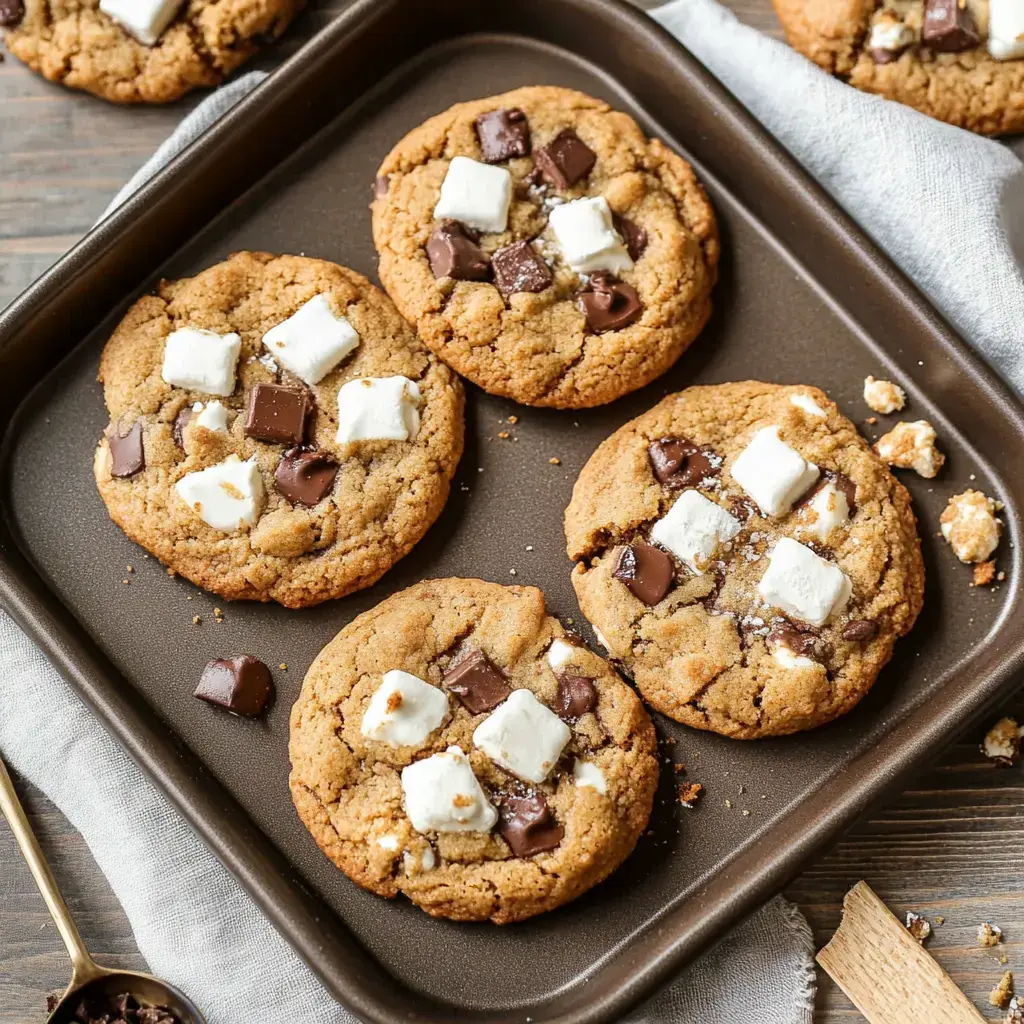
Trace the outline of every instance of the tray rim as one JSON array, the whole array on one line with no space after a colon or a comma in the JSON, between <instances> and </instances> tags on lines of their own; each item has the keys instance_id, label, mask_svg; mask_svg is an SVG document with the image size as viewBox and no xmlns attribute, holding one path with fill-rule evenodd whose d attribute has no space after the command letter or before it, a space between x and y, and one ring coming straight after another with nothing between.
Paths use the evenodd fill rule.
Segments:
<instances>
[{"instance_id":1,"label":"tray rim","mask_svg":"<svg viewBox=\"0 0 1024 1024\"><path fill-rule=\"evenodd\" d=\"M168 737L153 708L140 695L135 705L124 694L137 692L98 651L71 613L50 590L14 541L0 494L0 602L237 879L338 1000L363 1019L389 1024L447 1020L429 1011L452 1009L416 995L415 1006L394 990L402 987L359 947L337 914L307 890L286 859L185 746ZM933 702L923 702L849 765L861 775L837 806L834 792L813 794L779 820L765 836L787 829L787 841L766 851L767 843L741 849L700 894L706 921L681 939L665 926L624 941L633 965L627 978L610 986L602 959L587 984L589 1000L572 999L573 983L537 1004L501 1013L459 1008L465 1020L560 1022L570 1024L614 1019L651 993L685 963L713 944L797 871L803 863L988 710L1010 687L1014 675L1024 669L1024 641L989 634L977 659L976 682L968 701L946 684ZM831 233L875 271L909 313L944 344L942 353L988 395L995 413L1024 437L1024 408L1002 379L954 334L915 287L691 54L647 15L617 0L545 0L554 7L591 9L625 25L652 50L682 65L711 102L745 132L778 177L799 187ZM165 199L205 162L230 149L234 130L264 102L282 90L302 90L303 63L333 50L389 9L399 8L411 0L357 0L107 219L99 224L0 314L0 356L70 281L87 272L153 204ZM1011 578L998 620L1004 624L1021 602L1018 570ZM223 811L224 802L235 806L235 818L212 822L205 809ZM1018 522L1009 521L1017 570L1021 562ZM339 955L356 977L338 978ZM296 935L294 916L304 917L304 933ZM442 0L445 8L457 8L465 0ZM681 906L659 919L665 925Z\"/></svg>"}]
</instances>

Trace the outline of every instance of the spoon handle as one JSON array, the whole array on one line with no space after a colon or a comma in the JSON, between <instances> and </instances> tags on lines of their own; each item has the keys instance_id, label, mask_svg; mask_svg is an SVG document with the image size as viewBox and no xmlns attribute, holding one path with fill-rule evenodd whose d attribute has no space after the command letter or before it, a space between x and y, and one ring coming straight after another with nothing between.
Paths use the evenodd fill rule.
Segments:
<instances>
[{"instance_id":1,"label":"spoon handle","mask_svg":"<svg viewBox=\"0 0 1024 1024\"><path fill-rule=\"evenodd\" d=\"M74 982L81 983L97 973L97 967L88 953L79 932L61 895L56 881L33 832L2 758L0 758L0 810L8 822L21 852L30 869L39 890L71 958Z\"/></svg>"}]
</instances>

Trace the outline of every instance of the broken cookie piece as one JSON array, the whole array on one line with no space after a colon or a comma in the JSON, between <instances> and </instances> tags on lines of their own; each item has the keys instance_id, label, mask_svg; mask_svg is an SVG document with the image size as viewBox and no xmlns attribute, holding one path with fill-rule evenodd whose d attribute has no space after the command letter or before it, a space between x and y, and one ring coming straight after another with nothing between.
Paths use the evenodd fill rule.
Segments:
<instances>
[{"instance_id":1,"label":"broken cookie piece","mask_svg":"<svg viewBox=\"0 0 1024 1024\"><path fill-rule=\"evenodd\" d=\"M866 404L874 411L881 414L890 414L904 408L906 396L902 388L887 380L877 379L869 374L864 381L863 397Z\"/></svg>"},{"instance_id":2,"label":"broken cookie piece","mask_svg":"<svg viewBox=\"0 0 1024 1024\"><path fill-rule=\"evenodd\" d=\"M1024 728L1020 727L1015 719L1008 717L1003 717L988 732L984 738L981 748L983 755L1001 765L1009 766L1015 763L1020 756L1022 739L1024 735Z\"/></svg>"},{"instance_id":3,"label":"broken cookie piece","mask_svg":"<svg viewBox=\"0 0 1024 1024\"><path fill-rule=\"evenodd\" d=\"M906 927L910 933L918 942L923 944L926 939L930 937L932 929L930 923L923 916L908 910L905 921Z\"/></svg>"},{"instance_id":4,"label":"broken cookie piece","mask_svg":"<svg viewBox=\"0 0 1024 1024\"><path fill-rule=\"evenodd\" d=\"M983 947L992 947L998 945L1002 937L1002 932L1000 927L985 922L978 926L977 936L979 945Z\"/></svg>"},{"instance_id":5,"label":"broken cookie piece","mask_svg":"<svg viewBox=\"0 0 1024 1024\"><path fill-rule=\"evenodd\" d=\"M924 420L908 422L901 422L876 442L874 449L883 460L893 467L912 469L921 476L928 479L934 478L945 462L945 455L935 447L936 433L931 424Z\"/></svg>"},{"instance_id":6,"label":"broken cookie piece","mask_svg":"<svg viewBox=\"0 0 1024 1024\"><path fill-rule=\"evenodd\" d=\"M1002 525L995 513L1003 506L979 491L970 489L951 497L940 518L940 527L942 534L959 560L965 563L984 563L998 546Z\"/></svg>"}]
</instances>

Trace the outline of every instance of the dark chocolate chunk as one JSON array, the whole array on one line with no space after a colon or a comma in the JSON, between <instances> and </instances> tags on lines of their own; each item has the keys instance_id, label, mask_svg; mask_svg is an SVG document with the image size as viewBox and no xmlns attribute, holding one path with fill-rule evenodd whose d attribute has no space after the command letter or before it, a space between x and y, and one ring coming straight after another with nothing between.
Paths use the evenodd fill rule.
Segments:
<instances>
[{"instance_id":1,"label":"dark chocolate chunk","mask_svg":"<svg viewBox=\"0 0 1024 1024\"><path fill-rule=\"evenodd\" d=\"M498 163L516 157L523 157L529 155L531 147L529 123L523 111L515 108L507 109L503 108L480 115L474 123L481 148L483 161L487 163Z\"/></svg>"},{"instance_id":2,"label":"dark chocolate chunk","mask_svg":"<svg viewBox=\"0 0 1024 1024\"><path fill-rule=\"evenodd\" d=\"M291 503L308 507L314 506L331 491L338 469L338 464L325 453L315 449L297 447L287 450L275 470L275 481L280 492Z\"/></svg>"},{"instance_id":3,"label":"dark chocolate chunk","mask_svg":"<svg viewBox=\"0 0 1024 1024\"><path fill-rule=\"evenodd\" d=\"M843 629L841 634L843 639L850 642L867 642L874 638L878 631L878 623L872 620L851 620Z\"/></svg>"},{"instance_id":4,"label":"dark chocolate chunk","mask_svg":"<svg viewBox=\"0 0 1024 1024\"><path fill-rule=\"evenodd\" d=\"M613 574L614 578L623 582L635 596L646 604L653 606L662 600L670 588L673 577L673 566L670 558L664 551L643 542L637 541L623 549Z\"/></svg>"},{"instance_id":5,"label":"dark chocolate chunk","mask_svg":"<svg viewBox=\"0 0 1024 1024\"><path fill-rule=\"evenodd\" d=\"M389 186L389 175L378 175L375 180L373 188L375 199L383 198L387 194Z\"/></svg>"},{"instance_id":6,"label":"dark chocolate chunk","mask_svg":"<svg viewBox=\"0 0 1024 1024\"><path fill-rule=\"evenodd\" d=\"M0 0L0 27L15 27L22 21L25 12L23 0Z\"/></svg>"},{"instance_id":7,"label":"dark chocolate chunk","mask_svg":"<svg viewBox=\"0 0 1024 1024\"><path fill-rule=\"evenodd\" d=\"M553 816L545 798L540 792L527 796L507 796L501 803L499 810L499 831L516 857L526 857L558 847L564 835L564 829Z\"/></svg>"},{"instance_id":8,"label":"dark chocolate chunk","mask_svg":"<svg viewBox=\"0 0 1024 1024\"><path fill-rule=\"evenodd\" d=\"M587 326L593 333L598 334L620 329L634 322L642 315L643 306L636 291L631 285L617 280L611 275L603 271L591 274L589 286L578 295L579 305L585 316Z\"/></svg>"},{"instance_id":9,"label":"dark chocolate chunk","mask_svg":"<svg viewBox=\"0 0 1024 1024\"><path fill-rule=\"evenodd\" d=\"M60 997L53 994L46 995L46 1011L49 1015L53 1013L60 1001Z\"/></svg>"},{"instance_id":10,"label":"dark chocolate chunk","mask_svg":"<svg viewBox=\"0 0 1024 1024\"><path fill-rule=\"evenodd\" d=\"M573 129L567 128L561 132L548 144L536 152L534 157L536 168L546 180L558 189L567 189L590 173L596 161L596 154L580 138Z\"/></svg>"},{"instance_id":11,"label":"dark chocolate chunk","mask_svg":"<svg viewBox=\"0 0 1024 1024\"><path fill-rule=\"evenodd\" d=\"M245 435L264 441L294 445L301 444L305 436L312 405L309 396L304 390L277 384L259 383L251 390L244 430Z\"/></svg>"},{"instance_id":12,"label":"dark chocolate chunk","mask_svg":"<svg viewBox=\"0 0 1024 1024\"><path fill-rule=\"evenodd\" d=\"M545 261L535 249L526 241L517 241L496 251L491 258L496 286L505 297L518 292L539 292L551 285L552 275Z\"/></svg>"},{"instance_id":13,"label":"dark chocolate chunk","mask_svg":"<svg viewBox=\"0 0 1024 1024\"><path fill-rule=\"evenodd\" d=\"M114 477L127 478L139 473L145 466L145 459L143 443L143 425L141 420L136 420L127 432L123 432L123 426L119 423L108 430L107 437L111 455L112 465L111 472Z\"/></svg>"},{"instance_id":14,"label":"dark chocolate chunk","mask_svg":"<svg viewBox=\"0 0 1024 1024\"><path fill-rule=\"evenodd\" d=\"M772 622L773 627L767 637L768 643L785 647L796 655L820 661L824 653L824 646L817 633L810 627L802 629L785 619L777 619Z\"/></svg>"},{"instance_id":15,"label":"dark chocolate chunk","mask_svg":"<svg viewBox=\"0 0 1024 1024\"><path fill-rule=\"evenodd\" d=\"M194 696L200 699L223 708L235 714L250 717L260 715L274 691L271 673L265 664L251 655L244 654L224 659L213 659L206 664Z\"/></svg>"},{"instance_id":16,"label":"dark chocolate chunk","mask_svg":"<svg viewBox=\"0 0 1024 1024\"><path fill-rule=\"evenodd\" d=\"M648 447L648 455L654 475L659 482L671 488L697 487L703 479L718 475L722 460L710 449L699 447L685 438L666 437L652 442Z\"/></svg>"},{"instance_id":17,"label":"dark chocolate chunk","mask_svg":"<svg viewBox=\"0 0 1024 1024\"><path fill-rule=\"evenodd\" d=\"M139 1010L139 1004L130 993L125 992L115 995L111 1003L112 1009L117 1013L123 1016L130 1011Z\"/></svg>"},{"instance_id":18,"label":"dark chocolate chunk","mask_svg":"<svg viewBox=\"0 0 1024 1024\"><path fill-rule=\"evenodd\" d=\"M444 220L433 231L426 245L426 250L431 271L436 279L447 277L458 280L485 280L489 274L489 261L487 255L478 246L475 239L461 223L451 220Z\"/></svg>"},{"instance_id":19,"label":"dark chocolate chunk","mask_svg":"<svg viewBox=\"0 0 1024 1024\"><path fill-rule=\"evenodd\" d=\"M184 450L184 432L188 424L195 415L191 406L186 403L175 417L172 430L174 440L176 444L180 449Z\"/></svg>"},{"instance_id":20,"label":"dark chocolate chunk","mask_svg":"<svg viewBox=\"0 0 1024 1024\"><path fill-rule=\"evenodd\" d=\"M856 511L856 484L852 479L838 471L830 470L825 470L823 473L824 478L830 482L843 494L847 501L851 515Z\"/></svg>"},{"instance_id":21,"label":"dark chocolate chunk","mask_svg":"<svg viewBox=\"0 0 1024 1024\"><path fill-rule=\"evenodd\" d=\"M977 46L980 38L973 16L969 8L957 0L926 0L922 28L922 42L933 50L944 52L958 52Z\"/></svg>"},{"instance_id":22,"label":"dark chocolate chunk","mask_svg":"<svg viewBox=\"0 0 1024 1024\"><path fill-rule=\"evenodd\" d=\"M598 696L592 678L574 674L565 673L558 676L558 687L555 708L557 714L564 719L574 719L597 708Z\"/></svg>"},{"instance_id":23,"label":"dark chocolate chunk","mask_svg":"<svg viewBox=\"0 0 1024 1024\"><path fill-rule=\"evenodd\" d=\"M462 704L473 714L488 712L504 701L512 693L505 677L489 659L483 651L477 648L468 648L458 654L443 676L442 684L457 696Z\"/></svg>"},{"instance_id":24,"label":"dark chocolate chunk","mask_svg":"<svg viewBox=\"0 0 1024 1024\"><path fill-rule=\"evenodd\" d=\"M623 240L631 258L635 263L641 256L648 245L648 235L646 229L627 218L613 215L614 226Z\"/></svg>"}]
</instances>

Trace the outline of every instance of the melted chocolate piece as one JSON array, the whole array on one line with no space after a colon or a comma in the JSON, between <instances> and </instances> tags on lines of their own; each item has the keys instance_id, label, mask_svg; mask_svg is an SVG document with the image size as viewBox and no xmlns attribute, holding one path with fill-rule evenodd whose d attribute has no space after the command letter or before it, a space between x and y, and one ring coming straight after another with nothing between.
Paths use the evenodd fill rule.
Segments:
<instances>
[{"instance_id":1,"label":"melted chocolate piece","mask_svg":"<svg viewBox=\"0 0 1024 1024\"><path fill-rule=\"evenodd\" d=\"M567 673L559 675L555 711L562 719L575 719L588 712L593 712L597 708L598 697L592 678L574 674Z\"/></svg>"},{"instance_id":2,"label":"melted chocolate piece","mask_svg":"<svg viewBox=\"0 0 1024 1024\"><path fill-rule=\"evenodd\" d=\"M475 122L475 128L481 148L483 161L490 164L498 163L516 157L523 157L529 155L531 148L530 130L526 116L522 110L514 108L508 109L503 108L480 115Z\"/></svg>"},{"instance_id":3,"label":"melted chocolate piece","mask_svg":"<svg viewBox=\"0 0 1024 1024\"><path fill-rule=\"evenodd\" d=\"M573 129L567 128L558 134L548 145L537 151L534 157L536 168L546 180L559 189L567 189L589 174L596 161L596 153L583 142Z\"/></svg>"},{"instance_id":4,"label":"melted chocolate piece","mask_svg":"<svg viewBox=\"0 0 1024 1024\"><path fill-rule=\"evenodd\" d=\"M648 455L654 475L659 482L673 489L695 487L705 478L716 476L720 471L721 462L711 449L699 447L685 438L666 437L652 442L648 447Z\"/></svg>"},{"instance_id":5,"label":"melted chocolate piece","mask_svg":"<svg viewBox=\"0 0 1024 1024\"><path fill-rule=\"evenodd\" d=\"M253 718L262 712L273 692L273 684L270 672L265 664L251 655L244 654L225 659L215 659L207 662L193 696L222 708L234 714Z\"/></svg>"},{"instance_id":6,"label":"melted chocolate piece","mask_svg":"<svg viewBox=\"0 0 1024 1024\"><path fill-rule=\"evenodd\" d=\"M869 48L868 54L876 64L887 64L893 62L899 58L901 51L895 51L882 48Z\"/></svg>"},{"instance_id":7,"label":"melted chocolate piece","mask_svg":"<svg viewBox=\"0 0 1024 1024\"><path fill-rule=\"evenodd\" d=\"M426 245L427 256L432 273L436 279L447 277L457 280L484 280L488 277L490 267L488 257L476 243L476 238L459 222L452 220L444 220L434 229Z\"/></svg>"},{"instance_id":8,"label":"melted chocolate piece","mask_svg":"<svg viewBox=\"0 0 1024 1024\"><path fill-rule=\"evenodd\" d=\"M319 503L331 490L338 470L338 464L325 453L316 449L296 447L286 451L275 471L275 480L280 493L293 504L311 507Z\"/></svg>"},{"instance_id":9,"label":"melted chocolate piece","mask_svg":"<svg viewBox=\"0 0 1024 1024\"><path fill-rule=\"evenodd\" d=\"M843 629L841 634L843 639L850 642L867 642L874 638L878 631L878 623L872 620L851 620Z\"/></svg>"},{"instance_id":10,"label":"melted chocolate piece","mask_svg":"<svg viewBox=\"0 0 1024 1024\"><path fill-rule=\"evenodd\" d=\"M304 390L277 384L259 383L251 390L244 431L247 436L268 442L298 445L303 443L312 406L309 396Z\"/></svg>"},{"instance_id":11,"label":"melted chocolate piece","mask_svg":"<svg viewBox=\"0 0 1024 1024\"><path fill-rule=\"evenodd\" d=\"M387 195L390 175L377 175L373 186L374 198L379 199Z\"/></svg>"},{"instance_id":12,"label":"melted chocolate piece","mask_svg":"<svg viewBox=\"0 0 1024 1024\"><path fill-rule=\"evenodd\" d=\"M957 52L972 48L979 44L980 38L973 16L969 8L956 0L926 0L922 28L922 42L933 50L944 52Z\"/></svg>"},{"instance_id":13,"label":"melted chocolate piece","mask_svg":"<svg viewBox=\"0 0 1024 1024\"><path fill-rule=\"evenodd\" d=\"M529 292L534 293L542 291L551 284L552 274L545 261L527 241L517 241L496 251L491 258L496 286L505 297L518 292Z\"/></svg>"},{"instance_id":14,"label":"melted chocolate piece","mask_svg":"<svg viewBox=\"0 0 1024 1024\"><path fill-rule=\"evenodd\" d=\"M730 512L737 518L743 521L746 521L753 517L761 514L759 508L750 500L742 496L734 496L730 501Z\"/></svg>"},{"instance_id":15,"label":"melted chocolate piece","mask_svg":"<svg viewBox=\"0 0 1024 1024\"><path fill-rule=\"evenodd\" d=\"M512 693L505 677L489 659L483 651L477 648L469 648L459 654L442 678L442 685L455 694L463 705L473 714L488 712L504 701Z\"/></svg>"},{"instance_id":16,"label":"melted chocolate piece","mask_svg":"<svg viewBox=\"0 0 1024 1024\"><path fill-rule=\"evenodd\" d=\"M195 414L194 413L191 406L186 404L175 417L172 430L174 440L176 444L180 449L184 450L184 433L185 429Z\"/></svg>"},{"instance_id":17,"label":"melted chocolate piece","mask_svg":"<svg viewBox=\"0 0 1024 1024\"><path fill-rule=\"evenodd\" d=\"M772 622L773 627L766 639L769 644L776 644L785 647L795 655L821 661L822 646L820 639L816 632L802 630L786 619L777 619Z\"/></svg>"},{"instance_id":18,"label":"melted chocolate piece","mask_svg":"<svg viewBox=\"0 0 1024 1024\"><path fill-rule=\"evenodd\" d=\"M856 511L856 496L857 490L855 482L850 478L840 472L832 470L825 470L823 476L836 487L839 491L843 493L847 501L851 515Z\"/></svg>"},{"instance_id":19,"label":"melted chocolate piece","mask_svg":"<svg viewBox=\"0 0 1024 1024\"><path fill-rule=\"evenodd\" d=\"M110 428L107 433L107 437L112 461L111 475L118 478L127 478L133 476L145 468L145 459L143 441L143 425L141 420L136 420L126 433L122 433L122 427L120 423Z\"/></svg>"},{"instance_id":20,"label":"melted chocolate piece","mask_svg":"<svg viewBox=\"0 0 1024 1024\"><path fill-rule=\"evenodd\" d=\"M0 27L15 27L22 21L25 11L23 0L0 0Z\"/></svg>"},{"instance_id":21,"label":"melted chocolate piece","mask_svg":"<svg viewBox=\"0 0 1024 1024\"><path fill-rule=\"evenodd\" d=\"M602 271L591 274L589 286L578 294L578 302L585 317L587 326L593 333L598 334L620 329L634 322L642 315L643 305L635 289L629 284L617 280L610 274Z\"/></svg>"},{"instance_id":22,"label":"melted chocolate piece","mask_svg":"<svg viewBox=\"0 0 1024 1024\"><path fill-rule=\"evenodd\" d=\"M536 792L529 796L506 796L500 805L498 830L516 857L526 857L558 847L564 835L564 829L554 818L543 794Z\"/></svg>"},{"instance_id":23,"label":"melted chocolate piece","mask_svg":"<svg viewBox=\"0 0 1024 1024\"><path fill-rule=\"evenodd\" d=\"M638 541L623 549L613 574L614 578L623 582L638 599L648 605L654 605L662 600L670 588L674 574L671 559L664 551L643 542Z\"/></svg>"},{"instance_id":24,"label":"melted chocolate piece","mask_svg":"<svg viewBox=\"0 0 1024 1024\"><path fill-rule=\"evenodd\" d=\"M639 260L648 245L648 233L645 229L631 220L617 215L613 215L613 222L615 227L625 244L631 259L635 262Z\"/></svg>"}]
</instances>

